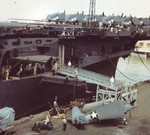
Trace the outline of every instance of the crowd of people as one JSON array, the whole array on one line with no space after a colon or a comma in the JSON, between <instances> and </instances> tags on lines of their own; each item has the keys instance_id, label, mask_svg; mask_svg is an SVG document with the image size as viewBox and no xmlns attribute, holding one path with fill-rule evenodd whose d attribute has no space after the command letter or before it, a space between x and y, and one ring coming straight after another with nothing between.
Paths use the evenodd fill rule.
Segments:
<instances>
[{"instance_id":1,"label":"crowd of people","mask_svg":"<svg viewBox=\"0 0 150 135\"><path fill-rule=\"evenodd\" d=\"M31 75L35 75L40 73L44 73L46 69L45 66L45 64L37 63L34 64L30 62L26 64L21 64L15 68L13 68L9 65L8 65L1 67L0 72L2 81L3 80L8 80L10 75L12 76L21 77Z\"/></svg>"},{"instance_id":2,"label":"crowd of people","mask_svg":"<svg viewBox=\"0 0 150 135\"><path fill-rule=\"evenodd\" d=\"M44 73L46 69L45 66L45 64L43 63L34 63L34 64L30 62L29 63L25 65L21 64L19 68L17 73L16 74L17 77L21 77L30 75L34 75L42 73Z\"/></svg>"},{"instance_id":3,"label":"crowd of people","mask_svg":"<svg viewBox=\"0 0 150 135\"><path fill-rule=\"evenodd\" d=\"M6 65L1 67L0 70L0 79L3 80L8 80L9 78L9 76L15 76L20 78L21 77L32 75L35 75L43 73L46 71L48 71L52 72L53 77L56 73L57 75L57 70L59 67L59 60L57 57L56 59L52 57L50 57L48 61L46 63L32 62L28 60L26 62L22 62L18 64L14 67L10 65Z\"/></svg>"}]
</instances>

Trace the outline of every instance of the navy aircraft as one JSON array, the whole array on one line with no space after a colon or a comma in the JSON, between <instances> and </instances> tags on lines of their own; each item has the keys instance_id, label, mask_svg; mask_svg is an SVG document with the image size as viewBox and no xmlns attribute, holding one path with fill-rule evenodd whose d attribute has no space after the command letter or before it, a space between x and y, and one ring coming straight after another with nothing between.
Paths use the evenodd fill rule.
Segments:
<instances>
[{"instance_id":1,"label":"navy aircraft","mask_svg":"<svg viewBox=\"0 0 150 135\"><path fill-rule=\"evenodd\" d=\"M102 120L115 119L121 119L123 120L123 124L127 125L128 123L127 119L125 117L126 113L130 111L130 109L134 107L133 104L132 102L132 104L127 101L117 100L115 101L108 103L110 104L106 104L100 105L98 108L96 105L96 108L91 110L90 113L82 113L78 107L76 105L72 110L72 123L77 126L80 125L87 124L91 122L96 119L100 121Z\"/></svg>"}]
</instances>

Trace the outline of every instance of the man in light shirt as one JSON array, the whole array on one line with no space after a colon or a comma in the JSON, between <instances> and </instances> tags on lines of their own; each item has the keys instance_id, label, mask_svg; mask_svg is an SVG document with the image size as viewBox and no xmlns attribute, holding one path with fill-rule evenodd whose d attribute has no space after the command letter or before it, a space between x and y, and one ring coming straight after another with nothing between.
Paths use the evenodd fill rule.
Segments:
<instances>
[{"instance_id":1,"label":"man in light shirt","mask_svg":"<svg viewBox=\"0 0 150 135\"><path fill-rule=\"evenodd\" d=\"M66 131L67 125L67 121L65 117L64 118L62 121L63 121L63 131Z\"/></svg>"}]
</instances>

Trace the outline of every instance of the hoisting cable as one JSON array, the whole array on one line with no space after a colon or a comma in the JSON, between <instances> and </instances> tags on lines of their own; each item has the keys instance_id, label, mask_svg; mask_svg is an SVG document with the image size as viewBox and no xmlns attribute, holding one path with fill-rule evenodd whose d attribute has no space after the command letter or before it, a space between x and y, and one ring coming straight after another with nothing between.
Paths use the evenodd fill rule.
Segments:
<instances>
[{"instance_id":1,"label":"hoisting cable","mask_svg":"<svg viewBox=\"0 0 150 135\"><path fill-rule=\"evenodd\" d=\"M150 70L146 65L139 54L139 53L137 53L140 60L147 70L150 72ZM137 47L136 50L138 52Z\"/></svg>"},{"instance_id":2,"label":"hoisting cable","mask_svg":"<svg viewBox=\"0 0 150 135\"><path fill-rule=\"evenodd\" d=\"M117 68L113 62L109 57L107 54L107 57L115 68L116 68L116 70L126 78L132 81L137 82L139 81L132 79L128 77L124 74Z\"/></svg>"},{"instance_id":3,"label":"hoisting cable","mask_svg":"<svg viewBox=\"0 0 150 135\"><path fill-rule=\"evenodd\" d=\"M130 59L131 56L129 55L127 66L126 71L127 72Z\"/></svg>"},{"instance_id":4,"label":"hoisting cable","mask_svg":"<svg viewBox=\"0 0 150 135\"><path fill-rule=\"evenodd\" d=\"M73 101L75 101L76 95L76 86L77 80L75 78L74 82L73 91Z\"/></svg>"},{"instance_id":5,"label":"hoisting cable","mask_svg":"<svg viewBox=\"0 0 150 135\"><path fill-rule=\"evenodd\" d=\"M24 60L19 60L16 64L11 67L12 70L14 68L22 61Z\"/></svg>"}]
</instances>

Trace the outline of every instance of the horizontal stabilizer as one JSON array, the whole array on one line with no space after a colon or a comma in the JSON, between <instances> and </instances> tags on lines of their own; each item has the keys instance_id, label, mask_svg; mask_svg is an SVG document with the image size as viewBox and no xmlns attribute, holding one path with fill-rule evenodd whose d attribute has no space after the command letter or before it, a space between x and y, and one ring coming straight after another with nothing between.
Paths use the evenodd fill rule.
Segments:
<instances>
[{"instance_id":1,"label":"horizontal stabilizer","mask_svg":"<svg viewBox=\"0 0 150 135\"><path fill-rule=\"evenodd\" d=\"M72 123L74 124L78 124L76 125L81 124L83 124L86 123L84 124L89 123L89 121L83 113L82 114L78 107L74 107L72 110Z\"/></svg>"}]
</instances>

